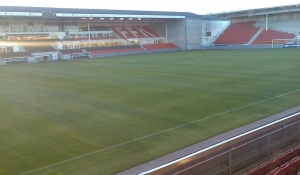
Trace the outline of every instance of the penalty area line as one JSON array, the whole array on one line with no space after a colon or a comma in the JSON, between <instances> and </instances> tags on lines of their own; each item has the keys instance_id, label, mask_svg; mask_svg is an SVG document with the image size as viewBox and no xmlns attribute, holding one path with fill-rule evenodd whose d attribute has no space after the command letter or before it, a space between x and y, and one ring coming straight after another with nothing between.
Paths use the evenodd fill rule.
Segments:
<instances>
[{"instance_id":1,"label":"penalty area line","mask_svg":"<svg viewBox=\"0 0 300 175\"><path fill-rule=\"evenodd\" d=\"M232 112L245 108L252 106L271 100L281 97L298 92L300 91L300 89L293 91L275 96L267 99L256 102L243 106L236 108L217 114L210 116L197 120L184 124L164 130L151 134L141 137L118 144L102 149L94 151L89 153L74 157L73 158L62 161L52 164L39 168L20 174L20 175L24 175L32 173L49 168L59 165L78 159L92 155L102 152L118 147L131 143L145 139L151 137L164 133L183 127L196 123L209 119Z\"/></svg>"}]
</instances>

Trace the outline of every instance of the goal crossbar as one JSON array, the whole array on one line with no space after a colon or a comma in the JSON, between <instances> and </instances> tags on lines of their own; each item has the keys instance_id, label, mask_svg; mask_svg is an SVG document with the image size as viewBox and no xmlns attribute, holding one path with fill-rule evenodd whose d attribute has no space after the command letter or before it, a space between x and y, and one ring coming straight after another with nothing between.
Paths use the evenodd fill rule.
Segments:
<instances>
[{"instance_id":1,"label":"goal crossbar","mask_svg":"<svg viewBox=\"0 0 300 175\"><path fill-rule=\"evenodd\" d=\"M272 39L272 48L274 48L274 44L275 45L282 44L280 45L287 44L296 44L298 49L299 47L299 42L300 38L298 37L297 39L293 38L294 39Z\"/></svg>"}]
</instances>

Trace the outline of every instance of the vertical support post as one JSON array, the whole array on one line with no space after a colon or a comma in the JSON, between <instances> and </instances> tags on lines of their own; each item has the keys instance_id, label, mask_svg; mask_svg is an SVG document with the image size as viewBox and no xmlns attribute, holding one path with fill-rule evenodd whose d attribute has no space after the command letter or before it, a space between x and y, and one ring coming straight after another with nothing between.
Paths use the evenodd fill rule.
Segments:
<instances>
[{"instance_id":1,"label":"vertical support post","mask_svg":"<svg viewBox=\"0 0 300 175\"><path fill-rule=\"evenodd\" d=\"M165 24L165 37L168 38L168 26L166 21Z\"/></svg>"},{"instance_id":2,"label":"vertical support post","mask_svg":"<svg viewBox=\"0 0 300 175\"><path fill-rule=\"evenodd\" d=\"M90 30L89 21L88 24L88 39L90 42Z\"/></svg>"},{"instance_id":3,"label":"vertical support post","mask_svg":"<svg viewBox=\"0 0 300 175\"><path fill-rule=\"evenodd\" d=\"M268 31L268 13L266 13L266 26L265 30Z\"/></svg>"},{"instance_id":4,"label":"vertical support post","mask_svg":"<svg viewBox=\"0 0 300 175\"><path fill-rule=\"evenodd\" d=\"M274 39L272 39L272 50L274 47Z\"/></svg>"},{"instance_id":5,"label":"vertical support post","mask_svg":"<svg viewBox=\"0 0 300 175\"><path fill-rule=\"evenodd\" d=\"M185 45L185 50L188 50L187 35L187 20L185 17L184 21L185 29L185 37L184 35L185 39L184 37Z\"/></svg>"},{"instance_id":6,"label":"vertical support post","mask_svg":"<svg viewBox=\"0 0 300 175\"><path fill-rule=\"evenodd\" d=\"M232 175L232 152L233 148L231 146L230 149L228 153L229 169L229 175Z\"/></svg>"},{"instance_id":7,"label":"vertical support post","mask_svg":"<svg viewBox=\"0 0 300 175\"><path fill-rule=\"evenodd\" d=\"M282 121L280 124L280 149L282 149L283 136L283 132L284 126L282 125Z\"/></svg>"},{"instance_id":8,"label":"vertical support post","mask_svg":"<svg viewBox=\"0 0 300 175\"><path fill-rule=\"evenodd\" d=\"M270 139L270 134L268 134L267 140L268 144L267 142L268 148L268 158L270 161L271 157L271 152Z\"/></svg>"},{"instance_id":9,"label":"vertical support post","mask_svg":"<svg viewBox=\"0 0 300 175\"><path fill-rule=\"evenodd\" d=\"M298 133L298 144L300 143L300 122L298 121L298 128L297 128L298 129L298 132L297 133ZM299 41L299 40L298 40ZM299 42L298 43L299 43Z\"/></svg>"}]
</instances>

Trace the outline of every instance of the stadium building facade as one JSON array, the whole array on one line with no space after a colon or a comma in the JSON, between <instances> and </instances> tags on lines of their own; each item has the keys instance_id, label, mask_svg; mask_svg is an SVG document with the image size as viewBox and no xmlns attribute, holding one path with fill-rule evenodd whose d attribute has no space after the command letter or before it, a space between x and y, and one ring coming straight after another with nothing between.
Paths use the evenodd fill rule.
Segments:
<instances>
[{"instance_id":1,"label":"stadium building facade","mask_svg":"<svg viewBox=\"0 0 300 175\"><path fill-rule=\"evenodd\" d=\"M80 9L58 8L24 7L2 6L0 9L0 57L7 62L17 60L43 61L62 59L69 59L87 57L96 57L127 54L180 50L200 49L209 43L212 35L216 34L226 25L228 25L228 21L220 21L220 17L201 15L185 12L136 11L114 10Z\"/></svg>"}]
</instances>

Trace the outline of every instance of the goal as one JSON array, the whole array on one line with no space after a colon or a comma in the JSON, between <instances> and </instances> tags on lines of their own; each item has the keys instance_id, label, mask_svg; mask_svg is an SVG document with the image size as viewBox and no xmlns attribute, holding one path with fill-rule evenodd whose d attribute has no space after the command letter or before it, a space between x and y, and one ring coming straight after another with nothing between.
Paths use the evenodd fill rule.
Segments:
<instances>
[{"instance_id":1,"label":"goal","mask_svg":"<svg viewBox=\"0 0 300 175\"><path fill-rule=\"evenodd\" d=\"M276 47L274 46L277 45L281 45L283 47L295 47L299 48L299 41L300 37L295 38L297 39L293 38L295 39L272 39L272 48Z\"/></svg>"}]
</instances>

